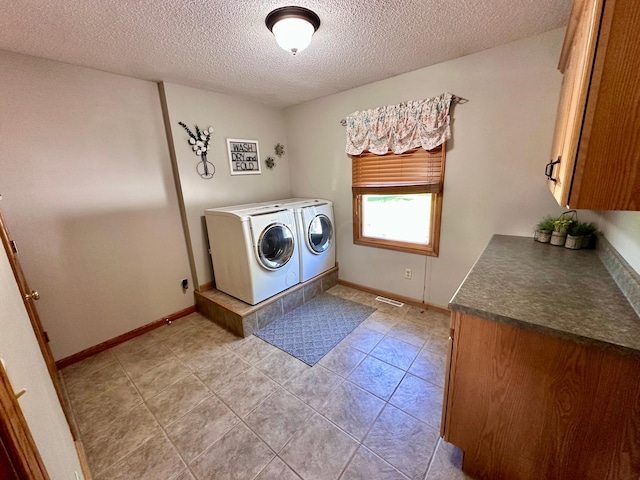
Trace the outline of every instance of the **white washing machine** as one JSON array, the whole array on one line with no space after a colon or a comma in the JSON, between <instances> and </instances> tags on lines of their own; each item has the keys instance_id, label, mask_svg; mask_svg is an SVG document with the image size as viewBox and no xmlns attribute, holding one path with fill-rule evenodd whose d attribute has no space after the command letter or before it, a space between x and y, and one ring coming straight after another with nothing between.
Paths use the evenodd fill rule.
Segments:
<instances>
[{"instance_id":1,"label":"white washing machine","mask_svg":"<svg viewBox=\"0 0 640 480\"><path fill-rule=\"evenodd\" d=\"M300 281L304 282L334 267L336 262L333 205L331 201L322 199L289 199L276 202L285 207L291 208L295 215L298 234L298 245L300 261Z\"/></svg>"},{"instance_id":2,"label":"white washing machine","mask_svg":"<svg viewBox=\"0 0 640 480\"><path fill-rule=\"evenodd\" d=\"M248 303L254 305L299 283L300 279L300 268L295 217L292 210L275 202L260 207L255 204L209 209L205 210L205 214L215 279L217 289Z\"/></svg>"}]
</instances>

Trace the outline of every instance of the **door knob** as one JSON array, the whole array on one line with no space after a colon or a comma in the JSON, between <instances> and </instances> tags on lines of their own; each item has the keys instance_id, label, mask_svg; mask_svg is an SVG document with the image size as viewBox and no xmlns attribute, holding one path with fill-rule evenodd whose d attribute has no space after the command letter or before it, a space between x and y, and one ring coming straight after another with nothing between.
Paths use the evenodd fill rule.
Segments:
<instances>
[{"instance_id":1,"label":"door knob","mask_svg":"<svg viewBox=\"0 0 640 480\"><path fill-rule=\"evenodd\" d=\"M40 297L38 291L32 290L33 291L29 294L25 294L25 297L28 301L29 299L38 300Z\"/></svg>"}]
</instances>

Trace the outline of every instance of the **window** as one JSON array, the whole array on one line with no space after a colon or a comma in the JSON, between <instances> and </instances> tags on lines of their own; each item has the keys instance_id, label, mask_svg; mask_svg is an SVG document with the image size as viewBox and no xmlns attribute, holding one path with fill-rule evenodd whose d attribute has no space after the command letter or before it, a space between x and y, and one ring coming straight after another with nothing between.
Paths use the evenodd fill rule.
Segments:
<instances>
[{"instance_id":1,"label":"window","mask_svg":"<svg viewBox=\"0 0 640 480\"><path fill-rule=\"evenodd\" d=\"M410 150L402 154L377 155L367 152L352 157L353 229L354 228L354 244L397 250L405 252L434 256L438 254L445 156L445 144L428 151L421 148Z\"/></svg>"}]
</instances>

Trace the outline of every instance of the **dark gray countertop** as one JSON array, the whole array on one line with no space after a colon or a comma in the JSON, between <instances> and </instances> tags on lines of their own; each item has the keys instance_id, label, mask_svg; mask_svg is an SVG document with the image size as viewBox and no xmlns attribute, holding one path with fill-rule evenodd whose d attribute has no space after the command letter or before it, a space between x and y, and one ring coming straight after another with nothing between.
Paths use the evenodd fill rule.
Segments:
<instances>
[{"instance_id":1,"label":"dark gray countertop","mask_svg":"<svg viewBox=\"0 0 640 480\"><path fill-rule=\"evenodd\" d=\"M540 332L579 342L616 350L623 354L640 355L640 319L618 287L594 250L580 250L576 251L535 242L532 238L495 235L468 274L449 304L451 310Z\"/></svg>"}]
</instances>

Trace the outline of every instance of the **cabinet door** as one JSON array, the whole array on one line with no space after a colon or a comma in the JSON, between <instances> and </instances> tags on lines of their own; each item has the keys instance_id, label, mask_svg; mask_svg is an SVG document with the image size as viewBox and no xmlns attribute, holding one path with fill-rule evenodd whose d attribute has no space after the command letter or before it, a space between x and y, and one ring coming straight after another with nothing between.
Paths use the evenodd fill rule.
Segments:
<instances>
[{"instance_id":1,"label":"cabinet door","mask_svg":"<svg viewBox=\"0 0 640 480\"><path fill-rule=\"evenodd\" d=\"M586 0L574 20L578 24L574 27L573 40L567 46L570 50L567 59L560 99L552 155L552 162L560 161L547 169L551 177L548 181L549 187L559 204L564 206L568 205L577 151L578 150L592 70L603 5L603 0Z\"/></svg>"}]
</instances>

